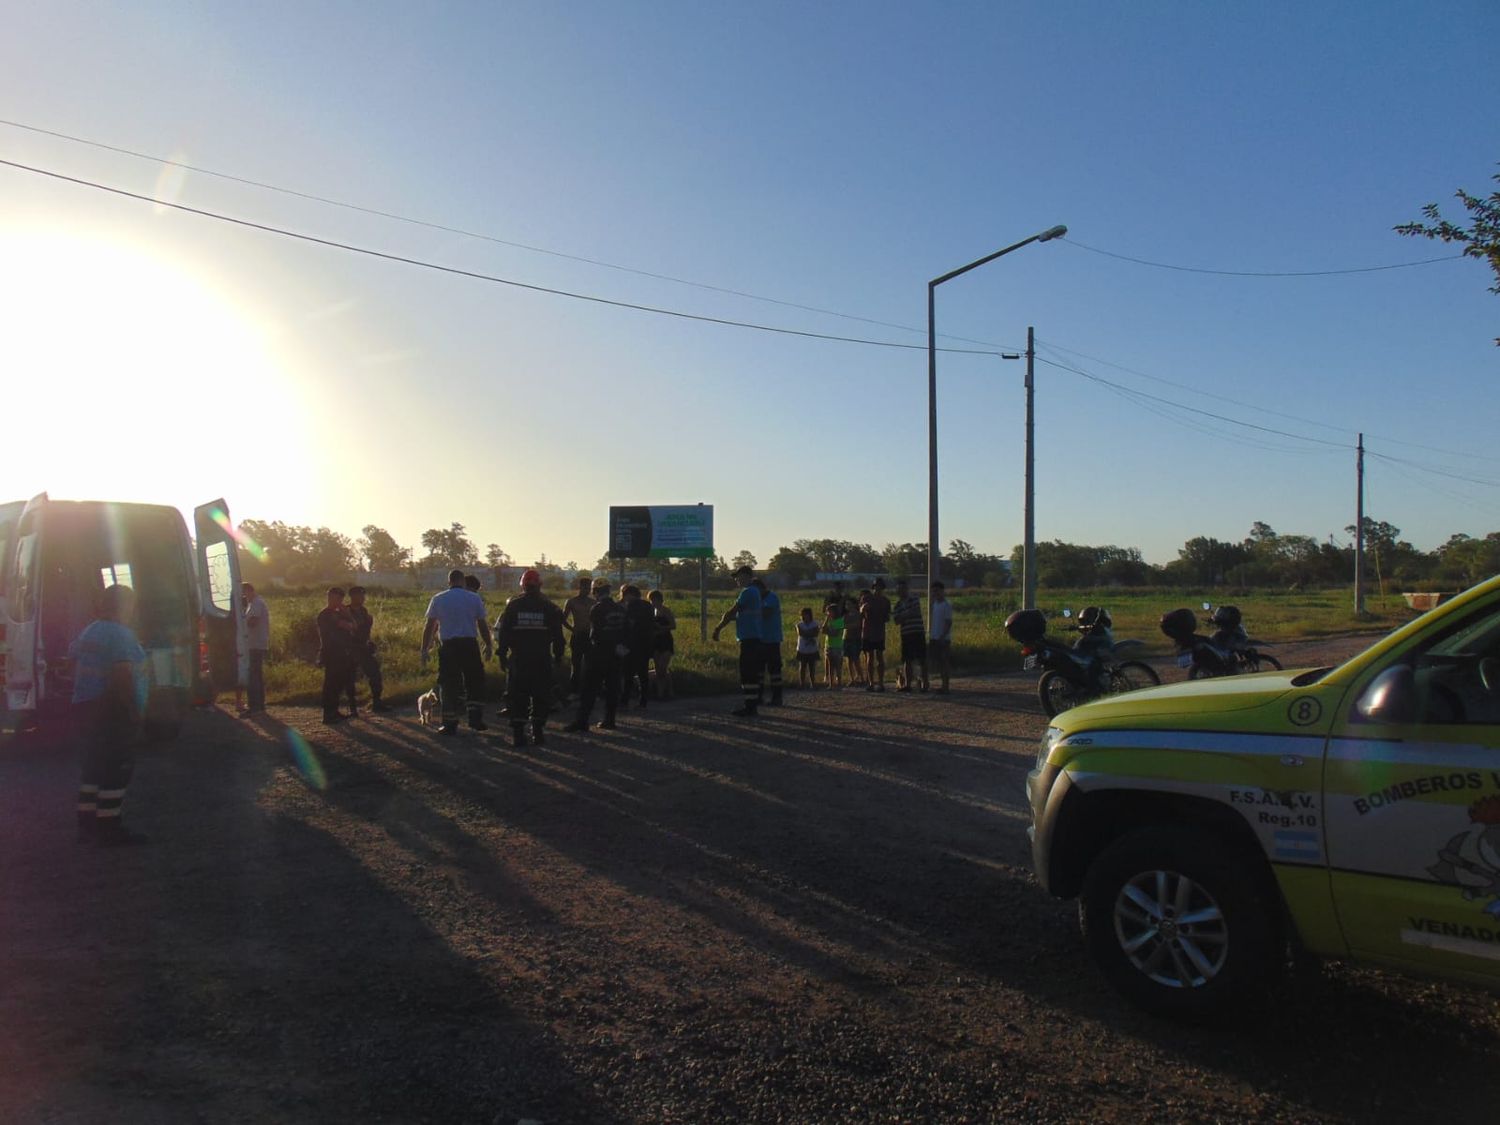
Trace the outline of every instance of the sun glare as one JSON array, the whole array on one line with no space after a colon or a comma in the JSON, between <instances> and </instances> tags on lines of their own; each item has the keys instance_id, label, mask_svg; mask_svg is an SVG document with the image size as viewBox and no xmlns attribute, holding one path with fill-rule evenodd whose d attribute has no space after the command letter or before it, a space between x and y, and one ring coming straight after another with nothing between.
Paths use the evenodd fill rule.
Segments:
<instances>
[{"instance_id":1,"label":"sun glare","mask_svg":"<svg viewBox=\"0 0 1500 1125\"><path fill-rule=\"evenodd\" d=\"M0 500L18 499L44 489L55 497L150 501L187 507L223 494L236 518L251 515L295 521L316 507L316 484L307 461L306 411L293 381L268 342L271 335L205 279L139 245L59 231L0 231L0 354L3 358L5 435Z\"/></svg>"}]
</instances>

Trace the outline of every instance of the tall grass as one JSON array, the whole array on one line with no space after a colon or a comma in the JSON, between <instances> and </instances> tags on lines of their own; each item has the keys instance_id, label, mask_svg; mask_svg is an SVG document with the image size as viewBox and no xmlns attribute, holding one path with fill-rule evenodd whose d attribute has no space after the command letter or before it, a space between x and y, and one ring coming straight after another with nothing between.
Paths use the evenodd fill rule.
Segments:
<instances>
[{"instance_id":1,"label":"tall grass","mask_svg":"<svg viewBox=\"0 0 1500 1125\"><path fill-rule=\"evenodd\" d=\"M1268 643L1358 631L1382 634L1417 616L1399 597L1368 597L1365 617L1355 617L1350 590L1341 588L1294 591L1250 590L1213 592L1212 600L1239 605L1249 634ZM263 590L271 615L271 646L266 667L267 693L273 703L311 704L318 701L322 673L314 664L317 648L315 617L326 601L322 592L288 592ZM1210 595L1202 590L1152 588L1040 590L1038 604L1055 619L1049 630L1061 639L1071 628L1059 615L1066 606L1076 613L1086 605L1104 605L1113 617L1116 637L1145 641L1149 652L1167 657L1171 647L1158 629L1161 615L1184 605L1203 617L1201 605ZM435 683L436 663L423 670L418 659L426 608L432 592L370 590L366 605L374 617L373 638L378 645L389 700L408 702ZM1019 590L952 592L955 613L953 660L957 673L988 673L1018 668L1021 654L1003 630L1004 619L1021 605ZM678 621L672 670L675 690L684 696L732 691L737 685L737 650L730 627L720 642L702 640L697 590L665 593ZM823 590L781 591L786 636L795 637L794 623L802 607L809 606L820 621ZM732 592L711 592L708 601L708 633L733 602ZM500 698L504 680L493 660L486 667L491 698ZM487 591L491 622L498 616L505 599ZM899 650L894 628L888 633L888 668ZM549 589L548 595L561 605L571 591ZM790 639L784 647L789 674L794 675Z\"/></svg>"}]
</instances>

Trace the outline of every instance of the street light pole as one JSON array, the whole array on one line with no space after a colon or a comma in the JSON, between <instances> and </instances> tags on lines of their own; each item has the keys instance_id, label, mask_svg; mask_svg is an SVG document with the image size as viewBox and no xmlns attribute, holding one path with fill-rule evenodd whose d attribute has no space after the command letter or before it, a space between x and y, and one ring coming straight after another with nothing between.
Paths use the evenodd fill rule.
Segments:
<instances>
[{"instance_id":1,"label":"street light pole","mask_svg":"<svg viewBox=\"0 0 1500 1125\"><path fill-rule=\"evenodd\" d=\"M1025 438L1023 572L1023 609L1035 609L1037 578L1035 552L1034 499L1034 327L1029 326L1025 383Z\"/></svg>"},{"instance_id":2,"label":"street light pole","mask_svg":"<svg viewBox=\"0 0 1500 1125\"><path fill-rule=\"evenodd\" d=\"M928 556L927 599L931 606L933 582L938 579L940 553L939 540L938 461L937 455L935 290L940 285L1033 242L1044 242L1066 235L1067 226L1056 225L932 280L928 284L928 401L929 484Z\"/></svg>"}]
</instances>

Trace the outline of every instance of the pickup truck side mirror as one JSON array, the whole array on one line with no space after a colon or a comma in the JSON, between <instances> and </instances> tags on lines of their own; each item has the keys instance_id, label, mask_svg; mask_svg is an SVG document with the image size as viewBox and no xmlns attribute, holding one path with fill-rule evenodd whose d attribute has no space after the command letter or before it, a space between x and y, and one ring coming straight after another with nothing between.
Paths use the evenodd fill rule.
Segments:
<instances>
[{"instance_id":1,"label":"pickup truck side mirror","mask_svg":"<svg viewBox=\"0 0 1500 1125\"><path fill-rule=\"evenodd\" d=\"M1405 664L1399 664L1386 669L1371 681L1354 705L1354 712L1358 718L1365 721L1392 724L1409 724L1417 721L1417 694L1415 677L1411 668Z\"/></svg>"}]
</instances>

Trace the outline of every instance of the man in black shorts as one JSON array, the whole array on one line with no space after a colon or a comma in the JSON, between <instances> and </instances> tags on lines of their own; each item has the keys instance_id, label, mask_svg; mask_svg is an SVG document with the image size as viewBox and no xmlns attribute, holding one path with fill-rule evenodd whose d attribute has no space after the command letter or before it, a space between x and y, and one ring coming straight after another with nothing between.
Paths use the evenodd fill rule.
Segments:
<instances>
[{"instance_id":1,"label":"man in black shorts","mask_svg":"<svg viewBox=\"0 0 1500 1125\"><path fill-rule=\"evenodd\" d=\"M927 670L926 639L922 611L919 599L911 593L907 579L898 579L896 586L897 598L892 611L892 617L900 632L902 668L898 674L898 689L904 692L910 692L915 682L924 693L929 689ZM913 664L918 667L920 675L914 677Z\"/></svg>"},{"instance_id":2,"label":"man in black shorts","mask_svg":"<svg viewBox=\"0 0 1500 1125\"><path fill-rule=\"evenodd\" d=\"M891 604L885 593L885 579L877 577L873 582L871 596L862 604L861 613L863 627L862 644L866 665L867 680L866 691L884 692L884 667L885 630L891 614Z\"/></svg>"}]
</instances>

